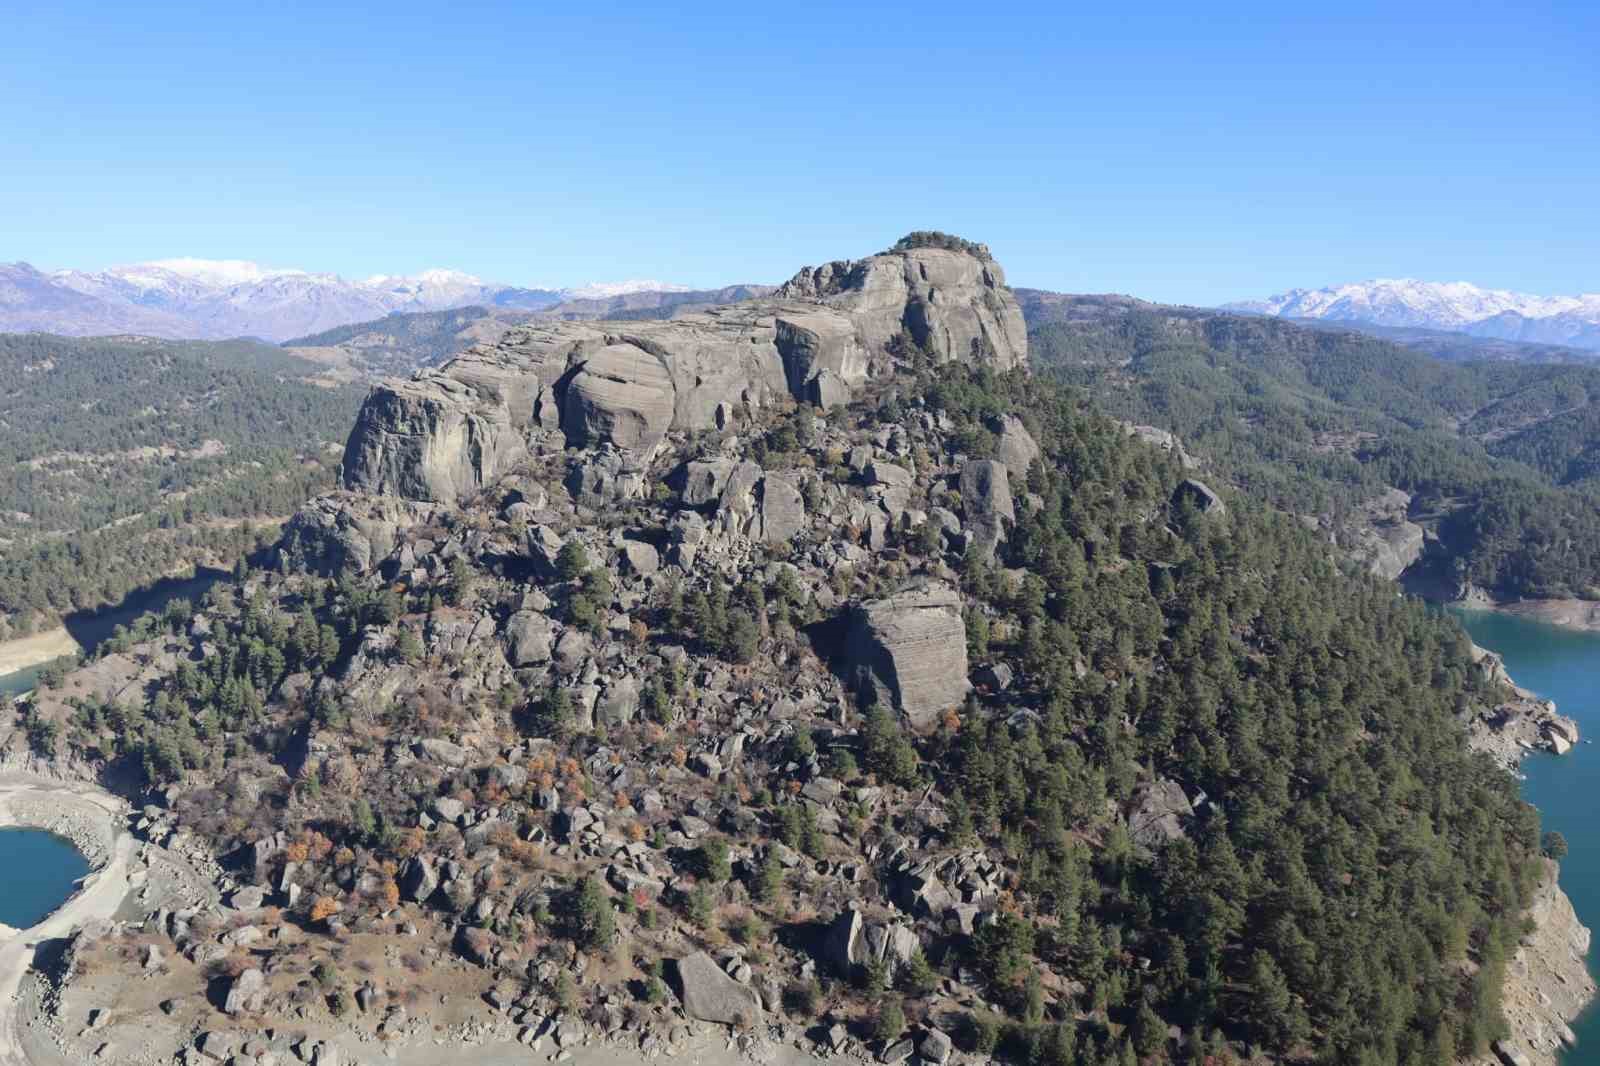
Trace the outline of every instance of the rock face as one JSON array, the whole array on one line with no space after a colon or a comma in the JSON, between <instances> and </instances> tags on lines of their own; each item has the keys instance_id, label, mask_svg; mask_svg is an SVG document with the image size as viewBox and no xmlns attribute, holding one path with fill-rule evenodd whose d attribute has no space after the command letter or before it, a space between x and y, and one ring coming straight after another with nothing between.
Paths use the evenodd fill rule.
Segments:
<instances>
[{"instance_id":1,"label":"rock face","mask_svg":"<svg viewBox=\"0 0 1600 1066\"><path fill-rule=\"evenodd\" d=\"M310 500L289 522L276 549L277 565L291 569L305 569L328 575L348 569L358 573L366 572L396 549L402 530L427 521L434 509L426 505L388 497L375 497L354 493L332 493Z\"/></svg>"},{"instance_id":2,"label":"rock face","mask_svg":"<svg viewBox=\"0 0 1600 1066\"><path fill-rule=\"evenodd\" d=\"M1355 534L1354 554L1364 561L1372 574L1390 580L1395 579L1421 558L1425 543L1425 530L1408 519L1411 496L1399 489L1392 490L1361 505L1362 520Z\"/></svg>"},{"instance_id":3,"label":"rock face","mask_svg":"<svg viewBox=\"0 0 1600 1066\"><path fill-rule=\"evenodd\" d=\"M917 727L928 725L943 711L960 703L971 687L968 675L965 628L958 591L935 581L909 588L886 598L862 603L852 613L846 658L858 678L877 689L881 698L901 711Z\"/></svg>"},{"instance_id":4,"label":"rock face","mask_svg":"<svg viewBox=\"0 0 1600 1066\"><path fill-rule=\"evenodd\" d=\"M344 480L346 488L425 501L454 502L470 495L507 470L526 454L526 444L507 407L479 385L429 369L409 381L387 382L374 388L362 408L344 455Z\"/></svg>"},{"instance_id":5,"label":"rock face","mask_svg":"<svg viewBox=\"0 0 1600 1066\"><path fill-rule=\"evenodd\" d=\"M763 1020L763 1009L758 994L754 989L735 980L727 974L705 952L697 952L678 960L677 967L681 996L685 1013L695 1019L740 1027L759 1026Z\"/></svg>"},{"instance_id":6,"label":"rock face","mask_svg":"<svg viewBox=\"0 0 1600 1066\"><path fill-rule=\"evenodd\" d=\"M1173 505L1178 505L1186 501L1192 504L1201 514L1209 516L1223 516L1226 512L1226 507L1220 496L1202 481L1190 478L1181 482L1173 492Z\"/></svg>"},{"instance_id":7,"label":"rock face","mask_svg":"<svg viewBox=\"0 0 1600 1066\"><path fill-rule=\"evenodd\" d=\"M1569 1025L1595 997L1597 987L1584 962L1591 940L1590 930L1581 924L1570 901L1557 884L1558 866L1552 860L1544 859L1541 881L1526 913L1535 928L1523 937L1508 968L1503 991L1503 1009L1511 1034L1496 1045L1497 1058L1502 1063L1513 1061L1510 1056L1519 1056L1534 1066L1553 1066L1562 1059L1563 1046L1576 1042ZM1495 1061L1485 1055L1479 1062L1488 1063Z\"/></svg>"},{"instance_id":8,"label":"rock face","mask_svg":"<svg viewBox=\"0 0 1600 1066\"><path fill-rule=\"evenodd\" d=\"M998 436L997 457L1006 467L1011 477L1025 482L1028 470L1032 463L1041 456L1041 449L1020 419L1013 415L1005 415L1000 418L995 428Z\"/></svg>"},{"instance_id":9,"label":"rock face","mask_svg":"<svg viewBox=\"0 0 1600 1066\"><path fill-rule=\"evenodd\" d=\"M960 489L967 528L971 533L973 545L987 558L993 558L996 546L1005 538L1008 524L1015 524L1015 512L1006 464L995 460L975 460L965 464L960 475Z\"/></svg>"},{"instance_id":10,"label":"rock face","mask_svg":"<svg viewBox=\"0 0 1600 1066\"><path fill-rule=\"evenodd\" d=\"M1020 308L1006 287L1003 271L983 253L976 255L936 248L918 248L907 252L874 256L859 261L841 261L803 270L774 294L780 298L807 298L850 313L856 343L871 352L882 348L903 329L939 362L985 360L1001 370L1026 364L1026 328ZM820 362L851 383L849 349L842 347L824 351Z\"/></svg>"},{"instance_id":11,"label":"rock face","mask_svg":"<svg viewBox=\"0 0 1600 1066\"><path fill-rule=\"evenodd\" d=\"M623 448L650 450L660 441L673 421L675 389L667 369L654 354L634 344L619 343L606 345L584 361L567 387L562 424L569 442L583 446L608 442Z\"/></svg>"},{"instance_id":12,"label":"rock face","mask_svg":"<svg viewBox=\"0 0 1600 1066\"><path fill-rule=\"evenodd\" d=\"M680 315L670 320L615 323L560 322L510 330L499 340L470 350L444 366L374 388L347 443L343 474L347 489L423 501L453 502L475 493L507 471L534 447L613 445L648 457L668 431L719 428L784 396L829 407L848 401L850 391L893 363L892 343L904 333L938 362L982 363L1004 370L1026 365L1026 332L1021 313L999 267L986 254L917 248L803 270L769 297Z\"/></svg>"}]
</instances>

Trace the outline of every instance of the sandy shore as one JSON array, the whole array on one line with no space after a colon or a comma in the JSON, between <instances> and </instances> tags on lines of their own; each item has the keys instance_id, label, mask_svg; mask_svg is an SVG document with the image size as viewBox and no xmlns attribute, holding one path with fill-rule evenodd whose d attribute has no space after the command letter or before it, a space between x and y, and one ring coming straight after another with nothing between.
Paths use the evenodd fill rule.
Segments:
<instances>
[{"instance_id":1,"label":"sandy shore","mask_svg":"<svg viewBox=\"0 0 1600 1066\"><path fill-rule=\"evenodd\" d=\"M0 776L0 825L34 826L61 833L79 845L96 868L83 880L80 890L49 916L28 930L0 930L0 1066L28 1066L18 1026L17 995L22 980L32 963L38 943L68 935L87 922L113 916L130 890L129 869L137 842L120 827L124 801L89 785L69 785L16 775Z\"/></svg>"},{"instance_id":2,"label":"sandy shore","mask_svg":"<svg viewBox=\"0 0 1600 1066\"><path fill-rule=\"evenodd\" d=\"M83 649L63 626L21 638L0 642L0 675L26 669L66 655L79 654Z\"/></svg>"}]
</instances>

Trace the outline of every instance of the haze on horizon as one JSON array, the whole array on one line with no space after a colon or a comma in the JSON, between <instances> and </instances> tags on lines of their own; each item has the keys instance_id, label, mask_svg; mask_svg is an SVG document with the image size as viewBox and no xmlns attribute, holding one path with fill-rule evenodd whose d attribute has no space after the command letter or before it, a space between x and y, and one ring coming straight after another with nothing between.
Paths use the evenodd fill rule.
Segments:
<instances>
[{"instance_id":1,"label":"haze on horizon","mask_svg":"<svg viewBox=\"0 0 1600 1066\"><path fill-rule=\"evenodd\" d=\"M785 279L800 264L875 251L907 230L936 227L990 243L1014 284L1206 304L1376 277L1410 277L1553 295L1600 291L1600 213L1594 212L1600 13L1574 2L1492 12L1428 3L1397 11L1363 3L1313 11L1243 3L1221 13L1167 5L1105 14L1022 4L975 19L970 5L813 6L776 38L720 4L686 14L641 7L594 17L481 3L451 13L406 3L374 14L285 7L272 18L221 8L108 9L73 3L14 12L0 48L1 133L19 150L0 172L0 260L84 269L183 256L236 259L362 278L443 267L520 285L648 278L696 286Z\"/></svg>"}]
</instances>

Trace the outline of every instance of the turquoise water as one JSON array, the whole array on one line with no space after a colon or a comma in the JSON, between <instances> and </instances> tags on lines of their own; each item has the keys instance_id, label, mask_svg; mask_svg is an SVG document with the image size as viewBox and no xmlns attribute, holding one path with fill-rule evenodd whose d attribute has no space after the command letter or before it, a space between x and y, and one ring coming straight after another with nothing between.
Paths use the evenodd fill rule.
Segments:
<instances>
[{"instance_id":1,"label":"turquoise water","mask_svg":"<svg viewBox=\"0 0 1600 1066\"><path fill-rule=\"evenodd\" d=\"M8 674L0 675L0 697L15 696L28 691L36 686L39 673L43 669L42 665L31 667Z\"/></svg>"},{"instance_id":2,"label":"turquoise water","mask_svg":"<svg viewBox=\"0 0 1600 1066\"><path fill-rule=\"evenodd\" d=\"M1524 761L1524 795L1540 810L1544 829L1560 831L1569 843L1569 852L1562 864L1560 881L1583 923L1600 929L1600 634L1577 632L1488 612L1459 612L1458 617L1476 643L1501 654L1514 682L1556 702L1559 712L1578 721L1582 737L1595 739L1595 744L1581 742L1566 756L1535 754ZM1580 1040L1576 1049L1563 1058L1564 1066L1600 1066L1600 1009L1591 1008L1574 1028ZM1589 960L1590 971L1600 977L1600 958L1592 951Z\"/></svg>"},{"instance_id":3,"label":"turquoise water","mask_svg":"<svg viewBox=\"0 0 1600 1066\"><path fill-rule=\"evenodd\" d=\"M68 841L46 832L29 829L0 829L0 903L0 923L17 928L28 928L47 916L73 893L77 881L90 871L87 861Z\"/></svg>"}]
</instances>

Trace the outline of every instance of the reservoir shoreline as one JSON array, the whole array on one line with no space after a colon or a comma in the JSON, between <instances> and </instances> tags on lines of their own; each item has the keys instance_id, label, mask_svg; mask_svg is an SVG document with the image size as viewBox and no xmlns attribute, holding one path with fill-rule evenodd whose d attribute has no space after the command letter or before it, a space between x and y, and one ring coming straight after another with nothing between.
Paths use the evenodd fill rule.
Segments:
<instances>
[{"instance_id":1,"label":"reservoir shoreline","mask_svg":"<svg viewBox=\"0 0 1600 1066\"><path fill-rule=\"evenodd\" d=\"M1559 868L1547 861L1545 878L1528 913L1537 924L1508 960L1505 993L1506 1013L1514 1031L1509 1048L1537 1066L1595 1066L1600 1063L1600 1013L1593 1008L1596 984L1586 924L1600 918L1600 835L1596 831L1591 799L1600 783L1600 748L1582 741L1562 755L1522 749L1514 753L1524 798L1539 810L1542 828L1562 832L1570 847ZM1572 719L1586 737L1600 734L1600 706L1593 683L1600 675L1600 636L1582 626L1554 624L1529 613L1476 604L1452 606L1451 611L1475 643L1497 654L1511 683L1543 700L1554 700L1559 715Z\"/></svg>"}]
</instances>

